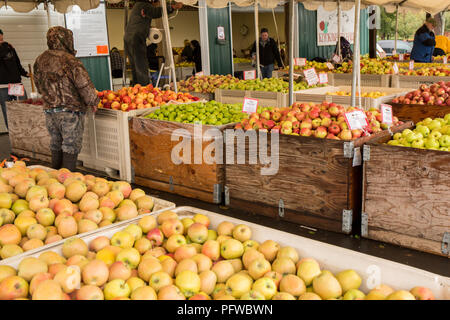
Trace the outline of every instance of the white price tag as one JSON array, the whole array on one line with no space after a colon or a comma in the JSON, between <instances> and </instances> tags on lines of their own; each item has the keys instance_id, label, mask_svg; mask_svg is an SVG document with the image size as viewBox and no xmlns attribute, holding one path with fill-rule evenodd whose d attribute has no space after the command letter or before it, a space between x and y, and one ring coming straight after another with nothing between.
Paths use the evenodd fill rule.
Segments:
<instances>
[{"instance_id":1,"label":"white price tag","mask_svg":"<svg viewBox=\"0 0 450 320\"><path fill-rule=\"evenodd\" d=\"M332 60L336 63L340 63L341 61L341 59L338 55L334 54L332 58Z\"/></svg>"},{"instance_id":2,"label":"white price tag","mask_svg":"<svg viewBox=\"0 0 450 320\"><path fill-rule=\"evenodd\" d=\"M394 74L398 74L399 73L399 69L397 63L394 63L393 68Z\"/></svg>"},{"instance_id":3,"label":"white price tag","mask_svg":"<svg viewBox=\"0 0 450 320\"><path fill-rule=\"evenodd\" d=\"M202 71L195 73L195 76L203 76L204 74L204 72Z\"/></svg>"},{"instance_id":4,"label":"white price tag","mask_svg":"<svg viewBox=\"0 0 450 320\"><path fill-rule=\"evenodd\" d=\"M399 60L402 61L404 60L404 54L399 54Z\"/></svg>"},{"instance_id":5,"label":"white price tag","mask_svg":"<svg viewBox=\"0 0 450 320\"><path fill-rule=\"evenodd\" d=\"M251 114L257 112L258 100L259 99L245 98L244 99L243 108L242 110L243 112Z\"/></svg>"},{"instance_id":6,"label":"white price tag","mask_svg":"<svg viewBox=\"0 0 450 320\"><path fill-rule=\"evenodd\" d=\"M329 62L327 62L326 65L327 66L329 70L333 70L334 68L333 64Z\"/></svg>"},{"instance_id":7,"label":"white price tag","mask_svg":"<svg viewBox=\"0 0 450 320\"><path fill-rule=\"evenodd\" d=\"M381 111L382 123L388 124L392 124L393 122L393 113L392 106L391 106L387 104L381 104L380 107Z\"/></svg>"},{"instance_id":8,"label":"white price tag","mask_svg":"<svg viewBox=\"0 0 450 320\"><path fill-rule=\"evenodd\" d=\"M8 84L8 95L13 96L24 96L24 88L22 84Z\"/></svg>"},{"instance_id":9,"label":"white price tag","mask_svg":"<svg viewBox=\"0 0 450 320\"><path fill-rule=\"evenodd\" d=\"M217 36L218 40L225 40L225 31L223 26L218 26L217 29Z\"/></svg>"},{"instance_id":10,"label":"white price tag","mask_svg":"<svg viewBox=\"0 0 450 320\"><path fill-rule=\"evenodd\" d=\"M319 73L319 83L322 84L328 84L328 77L327 73Z\"/></svg>"},{"instance_id":11,"label":"white price tag","mask_svg":"<svg viewBox=\"0 0 450 320\"><path fill-rule=\"evenodd\" d=\"M449 57L445 56L443 58L443 63L446 64L448 63L448 58Z\"/></svg>"},{"instance_id":12,"label":"white price tag","mask_svg":"<svg viewBox=\"0 0 450 320\"><path fill-rule=\"evenodd\" d=\"M414 70L414 60L410 60L409 65L409 70Z\"/></svg>"},{"instance_id":13,"label":"white price tag","mask_svg":"<svg viewBox=\"0 0 450 320\"><path fill-rule=\"evenodd\" d=\"M301 67L306 65L306 58L296 58L295 57L294 62L296 66L300 66Z\"/></svg>"},{"instance_id":14,"label":"white price tag","mask_svg":"<svg viewBox=\"0 0 450 320\"><path fill-rule=\"evenodd\" d=\"M256 70L248 70L243 72L243 76L244 80L251 80L256 79Z\"/></svg>"},{"instance_id":15,"label":"white price tag","mask_svg":"<svg viewBox=\"0 0 450 320\"><path fill-rule=\"evenodd\" d=\"M310 69L303 70L304 75L309 86L310 85L314 85L318 83L319 81L319 79L316 72L314 68L310 68Z\"/></svg>"},{"instance_id":16,"label":"white price tag","mask_svg":"<svg viewBox=\"0 0 450 320\"><path fill-rule=\"evenodd\" d=\"M346 112L345 115L345 119L348 126L350 130L365 129L368 125L367 117L366 116L364 112L360 110L354 110L356 111Z\"/></svg>"}]
</instances>

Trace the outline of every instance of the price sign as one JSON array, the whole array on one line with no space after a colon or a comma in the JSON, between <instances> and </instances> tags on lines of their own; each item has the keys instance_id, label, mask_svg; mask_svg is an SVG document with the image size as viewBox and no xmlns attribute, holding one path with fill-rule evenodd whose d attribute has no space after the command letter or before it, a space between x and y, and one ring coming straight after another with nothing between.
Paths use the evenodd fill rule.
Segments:
<instances>
[{"instance_id":1,"label":"price sign","mask_svg":"<svg viewBox=\"0 0 450 320\"><path fill-rule=\"evenodd\" d=\"M322 84L328 84L328 77L327 73L319 73L319 83Z\"/></svg>"},{"instance_id":2,"label":"price sign","mask_svg":"<svg viewBox=\"0 0 450 320\"><path fill-rule=\"evenodd\" d=\"M258 100L259 99L245 98L244 99L243 107L242 111L249 114L257 112Z\"/></svg>"},{"instance_id":3,"label":"price sign","mask_svg":"<svg viewBox=\"0 0 450 320\"><path fill-rule=\"evenodd\" d=\"M333 64L329 62L327 62L326 65L327 66L329 70L333 70L334 68Z\"/></svg>"},{"instance_id":4,"label":"price sign","mask_svg":"<svg viewBox=\"0 0 450 320\"><path fill-rule=\"evenodd\" d=\"M414 70L414 60L410 60L409 65L409 70Z\"/></svg>"},{"instance_id":5,"label":"price sign","mask_svg":"<svg viewBox=\"0 0 450 320\"><path fill-rule=\"evenodd\" d=\"M243 72L243 76L244 80L251 80L256 79L256 70L248 70Z\"/></svg>"},{"instance_id":6,"label":"price sign","mask_svg":"<svg viewBox=\"0 0 450 320\"><path fill-rule=\"evenodd\" d=\"M379 55L381 56L379 57L383 59L386 58L386 54L384 51L382 53L381 51Z\"/></svg>"},{"instance_id":7,"label":"price sign","mask_svg":"<svg viewBox=\"0 0 450 320\"><path fill-rule=\"evenodd\" d=\"M449 57L445 56L443 58L443 63L446 64L448 63L448 58Z\"/></svg>"},{"instance_id":8,"label":"price sign","mask_svg":"<svg viewBox=\"0 0 450 320\"><path fill-rule=\"evenodd\" d=\"M388 124L392 124L393 122L393 113L392 106L385 104L381 104L380 107L381 111L382 123Z\"/></svg>"},{"instance_id":9,"label":"price sign","mask_svg":"<svg viewBox=\"0 0 450 320\"><path fill-rule=\"evenodd\" d=\"M217 36L218 40L225 40L225 31L223 26L218 26L217 29Z\"/></svg>"},{"instance_id":10,"label":"price sign","mask_svg":"<svg viewBox=\"0 0 450 320\"><path fill-rule=\"evenodd\" d=\"M364 112L360 110L356 110L349 112L345 113L345 119L348 126L350 130L365 129L368 125L368 121L366 116Z\"/></svg>"},{"instance_id":11,"label":"price sign","mask_svg":"<svg viewBox=\"0 0 450 320\"><path fill-rule=\"evenodd\" d=\"M195 76L203 76L204 74L204 72L202 71L195 73Z\"/></svg>"},{"instance_id":12,"label":"price sign","mask_svg":"<svg viewBox=\"0 0 450 320\"><path fill-rule=\"evenodd\" d=\"M404 60L404 54L399 54L399 60L402 61Z\"/></svg>"},{"instance_id":13,"label":"price sign","mask_svg":"<svg viewBox=\"0 0 450 320\"><path fill-rule=\"evenodd\" d=\"M393 68L394 74L398 74L399 73L399 69L397 63L394 63Z\"/></svg>"},{"instance_id":14,"label":"price sign","mask_svg":"<svg viewBox=\"0 0 450 320\"><path fill-rule=\"evenodd\" d=\"M318 83L319 81L319 79L316 72L314 68L310 68L310 69L303 70L304 75L309 86L310 85L314 85Z\"/></svg>"},{"instance_id":15,"label":"price sign","mask_svg":"<svg viewBox=\"0 0 450 320\"><path fill-rule=\"evenodd\" d=\"M24 96L24 86L21 84L8 84L8 95L13 96Z\"/></svg>"},{"instance_id":16,"label":"price sign","mask_svg":"<svg viewBox=\"0 0 450 320\"><path fill-rule=\"evenodd\" d=\"M341 59L338 55L334 54L332 58L332 60L336 63L340 63L341 61Z\"/></svg>"},{"instance_id":17,"label":"price sign","mask_svg":"<svg viewBox=\"0 0 450 320\"><path fill-rule=\"evenodd\" d=\"M306 58L295 58L294 61L295 65L299 66L301 67L306 65Z\"/></svg>"}]
</instances>

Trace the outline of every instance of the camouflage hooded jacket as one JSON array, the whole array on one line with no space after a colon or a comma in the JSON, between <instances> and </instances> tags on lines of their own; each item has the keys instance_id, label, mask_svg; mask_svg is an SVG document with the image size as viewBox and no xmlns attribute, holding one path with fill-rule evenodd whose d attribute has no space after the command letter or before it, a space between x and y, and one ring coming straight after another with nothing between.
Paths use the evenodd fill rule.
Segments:
<instances>
[{"instance_id":1,"label":"camouflage hooded jacket","mask_svg":"<svg viewBox=\"0 0 450 320\"><path fill-rule=\"evenodd\" d=\"M86 112L88 107L93 106L97 106L100 101L97 96L95 88L88 74L81 61L75 58L75 54L72 31L59 26L50 28L47 33L47 44L49 49L42 53L36 60L34 65L35 83L38 91L42 96L47 108L54 108L61 107L79 111Z\"/></svg>"}]
</instances>

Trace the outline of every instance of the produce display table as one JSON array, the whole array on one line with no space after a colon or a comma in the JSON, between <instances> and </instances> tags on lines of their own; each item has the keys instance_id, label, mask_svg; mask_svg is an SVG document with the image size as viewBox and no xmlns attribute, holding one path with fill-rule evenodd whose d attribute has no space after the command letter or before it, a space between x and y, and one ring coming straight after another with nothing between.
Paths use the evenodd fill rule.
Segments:
<instances>
[{"instance_id":1,"label":"produce display table","mask_svg":"<svg viewBox=\"0 0 450 320\"><path fill-rule=\"evenodd\" d=\"M423 120L428 117L433 118L441 117L442 119L446 114L450 113L450 106L443 105L441 106L430 105L416 104L398 104L390 103L393 109L393 113L401 120L410 120L416 123Z\"/></svg>"},{"instance_id":2,"label":"produce display table","mask_svg":"<svg viewBox=\"0 0 450 320\"><path fill-rule=\"evenodd\" d=\"M439 151L387 145L383 144L389 140L389 135L371 140L365 147L364 154L365 158L363 176L363 200L361 234L364 237L449 257L450 233L450 153L445 151Z\"/></svg>"},{"instance_id":3,"label":"produce display table","mask_svg":"<svg viewBox=\"0 0 450 320\"><path fill-rule=\"evenodd\" d=\"M389 136L389 132L382 132L369 136L360 138L350 142L339 140L287 135L279 134L279 169L277 174L264 176L260 174L261 165L243 164L227 164L225 172L226 181L225 188L225 203L234 208L242 208L251 213L289 221L298 224L348 234L355 230L359 230L361 202L361 179L362 169L361 165L353 166L355 152L361 151L363 144L378 136ZM249 143L246 142L245 150L247 155L249 150ZM267 141L267 150L271 150L270 141Z\"/></svg>"},{"instance_id":4,"label":"produce display table","mask_svg":"<svg viewBox=\"0 0 450 320\"><path fill-rule=\"evenodd\" d=\"M392 75L391 87L396 88L418 88L421 84L425 84L430 85L442 81L446 82L450 81L450 76L419 76L397 75Z\"/></svg>"},{"instance_id":5,"label":"produce display table","mask_svg":"<svg viewBox=\"0 0 450 320\"><path fill-rule=\"evenodd\" d=\"M391 74L361 74L361 87L390 87L391 79ZM351 73L347 73L343 74L339 73L328 73L329 84L333 86L351 86L353 77ZM409 89L411 86L410 84L409 86L404 86Z\"/></svg>"},{"instance_id":6,"label":"produce display table","mask_svg":"<svg viewBox=\"0 0 450 320\"><path fill-rule=\"evenodd\" d=\"M223 103L228 103L232 104L237 103L243 103L244 98L251 98L258 99L258 106L267 107L289 107L289 100L288 93L276 92L260 91L238 90L234 90L216 89L215 93L215 97L216 101Z\"/></svg>"},{"instance_id":7,"label":"produce display table","mask_svg":"<svg viewBox=\"0 0 450 320\"><path fill-rule=\"evenodd\" d=\"M203 140L194 138L194 125L190 124L150 119L139 117L133 117L130 121L130 135L131 159L134 170L136 183L154 189L178 194L213 203L221 203L224 181L225 165L215 163L207 164L204 159L198 164L194 163L194 149L197 144L201 144L202 152L213 142L203 133ZM191 164L174 164L172 157L173 148L183 139L190 139L191 155ZM233 123L229 125L217 126L202 125L202 132L214 128L222 131L226 128L233 127ZM173 132L178 129L183 129L178 133ZM176 141L172 141L172 137L176 137Z\"/></svg>"}]
</instances>

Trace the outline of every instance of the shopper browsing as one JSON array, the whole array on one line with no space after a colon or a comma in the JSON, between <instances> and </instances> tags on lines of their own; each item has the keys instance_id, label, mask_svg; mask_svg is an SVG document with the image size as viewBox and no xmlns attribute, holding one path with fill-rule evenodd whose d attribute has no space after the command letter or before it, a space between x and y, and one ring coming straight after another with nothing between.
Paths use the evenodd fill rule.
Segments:
<instances>
[{"instance_id":1,"label":"shopper browsing","mask_svg":"<svg viewBox=\"0 0 450 320\"><path fill-rule=\"evenodd\" d=\"M36 60L34 67L35 81L38 92L42 95L45 105L46 125L51 137L52 166L55 170L63 167L73 171L76 167L77 157L81 150L84 128L85 114L90 108L95 112L100 101L88 74L81 61L75 58L76 51L74 49L73 34L71 30L59 26L48 29L47 40L48 50L44 51Z\"/></svg>"},{"instance_id":2,"label":"shopper browsing","mask_svg":"<svg viewBox=\"0 0 450 320\"><path fill-rule=\"evenodd\" d=\"M137 0L131 11L127 26L125 32L124 40L125 44L125 49L131 66L132 74L132 85L139 84L144 86L149 84L150 80L149 75L149 66L147 56L147 51L146 40L149 36L152 19L159 18L162 16L162 8L153 6L148 0ZM168 13L181 8L183 4L174 2L167 7Z\"/></svg>"},{"instance_id":3,"label":"shopper browsing","mask_svg":"<svg viewBox=\"0 0 450 320\"><path fill-rule=\"evenodd\" d=\"M14 84L21 83L21 77L29 77L29 75L22 66L19 58L15 50L12 45L7 42L3 40L3 32L4 31L0 30L0 102L4 119L5 121L6 127L8 127L6 107L6 101L10 101L16 98L9 95L8 92L8 84Z\"/></svg>"},{"instance_id":4,"label":"shopper browsing","mask_svg":"<svg viewBox=\"0 0 450 320\"><path fill-rule=\"evenodd\" d=\"M259 52L261 73L263 78L271 78L274 66L275 60L280 68L282 65L282 63L278 46L274 39L269 37L268 30L267 28L261 28L261 34L259 40ZM253 45L251 52L254 60L256 58L256 41Z\"/></svg>"},{"instance_id":5,"label":"shopper browsing","mask_svg":"<svg viewBox=\"0 0 450 320\"><path fill-rule=\"evenodd\" d=\"M195 64L195 72L197 73L202 71L201 53L201 49L200 44L197 40L192 40L191 45L192 43L193 51L193 61Z\"/></svg>"},{"instance_id":6,"label":"shopper browsing","mask_svg":"<svg viewBox=\"0 0 450 320\"><path fill-rule=\"evenodd\" d=\"M436 24L435 19L429 18L425 21L424 25L417 30L414 37L413 47L410 58L415 61L423 63L432 63L432 55L436 44L435 37L433 30Z\"/></svg>"},{"instance_id":7,"label":"shopper browsing","mask_svg":"<svg viewBox=\"0 0 450 320\"><path fill-rule=\"evenodd\" d=\"M191 42L187 39L185 39L184 42L184 47L181 53L181 57L182 61L192 62L193 60L193 50L191 44Z\"/></svg>"}]
</instances>

